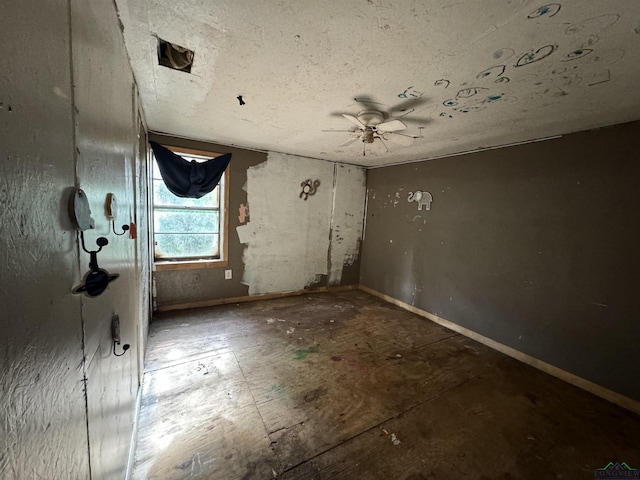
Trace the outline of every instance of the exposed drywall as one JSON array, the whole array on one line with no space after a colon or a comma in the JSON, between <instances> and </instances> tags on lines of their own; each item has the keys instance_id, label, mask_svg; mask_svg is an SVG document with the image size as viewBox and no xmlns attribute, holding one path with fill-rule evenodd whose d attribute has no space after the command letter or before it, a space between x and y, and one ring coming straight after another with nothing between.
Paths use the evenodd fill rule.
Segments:
<instances>
[{"instance_id":1,"label":"exposed drywall","mask_svg":"<svg viewBox=\"0 0 640 480\"><path fill-rule=\"evenodd\" d=\"M228 265L224 267L178 270L161 270L154 273L157 295L157 305L195 304L212 300L303 289L307 286L318 286L354 284L358 282L359 256L365 193L365 171L358 167L274 153L267 155L262 153L190 140L152 134L151 139L165 144L208 151L232 153L229 176L229 192ZM304 201L302 182L311 180L312 191ZM233 278L225 281L224 272L227 268L232 270ZM315 180L321 181L317 188L312 185Z\"/></svg>"},{"instance_id":2,"label":"exposed drywall","mask_svg":"<svg viewBox=\"0 0 640 480\"><path fill-rule=\"evenodd\" d=\"M329 251L334 167L333 163L275 153L270 153L267 162L249 169L247 176L247 197L251 218L247 224L236 228L239 241L247 245L243 259L246 266L242 282L248 285L250 295L299 290L321 281L328 273L327 255ZM308 179L319 184L314 194L306 199L302 198L302 183Z\"/></svg>"},{"instance_id":3,"label":"exposed drywall","mask_svg":"<svg viewBox=\"0 0 640 480\"><path fill-rule=\"evenodd\" d=\"M562 369L639 401L640 386L634 377L640 333L640 301L636 292L640 281L640 265L637 253L640 225L636 220L640 205L637 190L640 180L637 146L640 122L570 135L556 140L438 160L372 170L368 172L368 205L361 268L361 284L432 313ZM419 211L416 203L408 201L408 192L425 190L433 194L431 209Z\"/></svg>"},{"instance_id":4,"label":"exposed drywall","mask_svg":"<svg viewBox=\"0 0 640 480\"><path fill-rule=\"evenodd\" d=\"M366 194L366 172L363 168L342 164L335 164L334 195L333 200L331 232L329 285L339 285L343 280L343 273L350 272L344 280L348 284L357 284L359 269L359 253L363 230L364 202ZM345 267L354 267L345 271Z\"/></svg>"},{"instance_id":5,"label":"exposed drywall","mask_svg":"<svg viewBox=\"0 0 640 480\"><path fill-rule=\"evenodd\" d=\"M247 221L251 215L248 209L242 223L239 214L240 205L247 205L246 185L248 168L266 161L267 156L263 153L184 139L179 139L150 133L150 139L162 144L213 152L232 152L232 157L229 167L228 186L229 190L228 261L227 267L179 270L167 270L154 272L156 288L156 302L158 306L198 302L215 299L248 296L248 287L241 283L244 269L242 258L244 247L237 239L236 228ZM232 279L226 281L223 274L226 269L232 269Z\"/></svg>"},{"instance_id":6,"label":"exposed drywall","mask_svg":"<svg viewBox=\"0 0 640 480\"><path fill-rule=\"evenodd\" d=\"M133 191L135 128L133 96L134 87L113 2L103 0L94 2L27 0L6 6L0 19L0 30L7 55L0 81L0 301L2 305L0 347L0 412L0 478L124 478L138 381L137 358L138 298L143 285L136 275L134 241L110 234L103 208L107 192L114 192L119 199L118 218L126 222L135 210ZM106 236L111 243L98 255L99 266L122 275L101 297L91 299L70 293L88 269L89 255L81 252L66 209L70 190L78 181L88 194L97 229L86 234L87 246L94 250L96 236ZM109 322L113 313L121 314L123 340L133 346L126 356L112 357Z\"/></svg>"}]
</instances>

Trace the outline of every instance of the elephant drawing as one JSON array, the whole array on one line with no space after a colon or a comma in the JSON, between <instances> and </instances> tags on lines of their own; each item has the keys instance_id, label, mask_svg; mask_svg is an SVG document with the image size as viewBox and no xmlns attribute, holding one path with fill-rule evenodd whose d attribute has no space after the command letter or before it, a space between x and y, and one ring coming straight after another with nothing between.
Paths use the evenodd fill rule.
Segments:
<instances>
[{"instance_id":1,"label":"elephant drawing","mask_svg":"<svg viewBox=\"0 0 640 480\"><path fill-rule=\"evenodd\" d=\"M433 197L429 192L423 191L419 191L413 192L409 192L408 199L409 202L413 201L417 202L418 206L418 210L422 210L422 207L425 206L426 210L430 210L431 203L433 202Z\"/></svg>"}]
</instances>

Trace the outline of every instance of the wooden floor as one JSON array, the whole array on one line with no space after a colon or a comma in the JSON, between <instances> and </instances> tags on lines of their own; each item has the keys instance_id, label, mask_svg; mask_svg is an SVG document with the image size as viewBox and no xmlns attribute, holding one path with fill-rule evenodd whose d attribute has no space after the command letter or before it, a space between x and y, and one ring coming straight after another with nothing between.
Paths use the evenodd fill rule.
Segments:
<instances>
[{"instance_id":1,"label":"wooden floor","mask_svg":"<svg viewBox=\"0 0 640 480\"><path fill-rule=\"evenodd\" d=\"M383 479L387 480L506 479L594 479L594 470L611 462L624 461L637 469L640 465L640 417L422 318L359 291L316 294L163 314L152 324L144 382L134 479L143 479Z\"/></svg>"}]
</instances>

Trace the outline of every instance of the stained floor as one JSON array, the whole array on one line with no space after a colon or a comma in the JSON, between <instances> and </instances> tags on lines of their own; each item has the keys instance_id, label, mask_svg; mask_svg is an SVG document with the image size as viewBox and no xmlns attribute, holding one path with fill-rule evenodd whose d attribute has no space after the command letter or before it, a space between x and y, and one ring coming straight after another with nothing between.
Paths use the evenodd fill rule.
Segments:
<instances>
[{"instance_id":1,"label":"stained floor","mask_svg":"<svg viewBox=\"0 0 640 480\"><path fill-rule=\"evenodd\" d=\"M140 420L134 479L217 479L226 480L363 479L408 480L487 479L593 479L595 470L617 461L640 467L640 417L431 322L360 291L322 293L164 314L151 325Z\"/></svg>"}]
</instances>

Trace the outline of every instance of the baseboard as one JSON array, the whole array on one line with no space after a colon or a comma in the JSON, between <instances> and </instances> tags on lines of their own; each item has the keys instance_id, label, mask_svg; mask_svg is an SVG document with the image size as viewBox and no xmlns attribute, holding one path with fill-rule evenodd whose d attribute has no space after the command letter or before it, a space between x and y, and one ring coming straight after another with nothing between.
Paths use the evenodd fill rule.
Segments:
<instances>
[{"instance_id":1,"label":"baseboard","mask_svg":"<svg viewBox=\"0 0 640 480\"><path fill-rule=\"evenodd\" d=\"M135 457L138 434L139 418L142 396L142 385L139 385L137 390L134 415L133 426L128 457L125 478L125 480L130 480L132 477L135 461Z\"/></svg>"},{"instance_id":2,"label":"baseboard","mask_svg":"<svg viewBox=\"0 0 640 480\"><path fill-rule=\"evenodd\" d=\"M475 332L429 312L362 285L360 285L359 289L406 310L410 312L426 318L436 323L487 346L506 355L562 380L570 384L635 413L640 415L640 402L603 387L583 378L540 360Z\"/></svg>"},{"instance_id":3,"label":"baseboard","mask_svg":"<svg viewBox=\"0 0 640 480\"><path fill-rule=\"evenodd\" d=\"M232 297L221 299L215 299L202 301L168 305L164 305L156 307L155 312L162 312L178 310L183 310L197 308L203 308L234 303L240 303L296 296L319 292L352 290L359 289L359 285L343 285L339 286L315 287L296 291L246 296Z\"/></svg>"}]
</instances>

